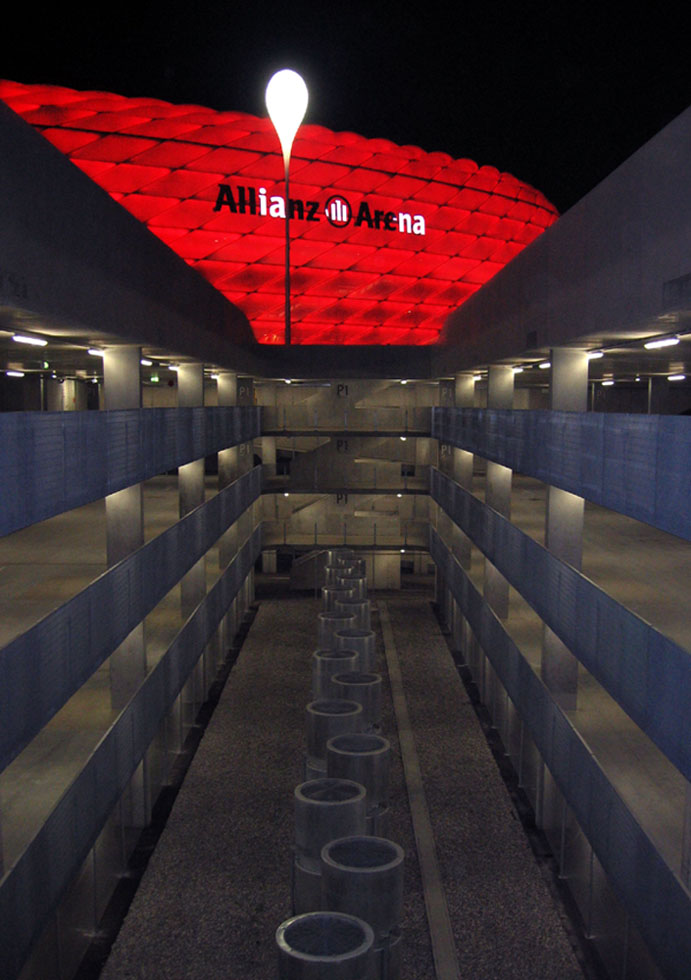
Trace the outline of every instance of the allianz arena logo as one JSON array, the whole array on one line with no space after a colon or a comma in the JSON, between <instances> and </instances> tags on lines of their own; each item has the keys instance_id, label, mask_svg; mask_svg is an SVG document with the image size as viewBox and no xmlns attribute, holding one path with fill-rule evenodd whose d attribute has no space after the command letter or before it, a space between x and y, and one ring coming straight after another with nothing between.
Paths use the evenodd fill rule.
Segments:
<instances>
[{"instance_id":1,"label":"allianz arena logo","mask_svg":"<svg viewBox=\"0 0 691 980\"><path fill-rule=\"evenodd\" d=\"M318 222L323 218L334 227L343 228L351 224L355 227L366 227L398 233L422 236L426 234L425 216L401 211L385 211L370 205L367 200L361 200L355 213L349 200L341 195L331 195L323 205L316 201L289 198L289 215L291 219ZM268 195L265 187L255 188L221 183L213 211L221 211L225 206L234 214L248 214L285 220L286 214L285 197L278 195Z\"/></svg>"}]
</instances>

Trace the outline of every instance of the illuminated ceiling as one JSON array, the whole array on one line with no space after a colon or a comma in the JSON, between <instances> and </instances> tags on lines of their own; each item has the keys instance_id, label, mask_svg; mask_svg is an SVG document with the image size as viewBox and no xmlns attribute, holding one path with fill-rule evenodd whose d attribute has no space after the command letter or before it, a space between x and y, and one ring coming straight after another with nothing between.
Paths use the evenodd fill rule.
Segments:
<instances>
[{"instance_id":1,"label":"illuminated ceiling","mask_svg":"<svg viewBox=\"0 0 691 980\"><path fill-rule=\"evenodd\" d=\"M300 127L291 156L290 198L295 208L291 229L292 342L300 344L428 344L436 342L446 317L557 219L556 209L535 189L492 167L378 139L366 139L353 133L334 133L316 124ZM283 343L285 241L283 167L277 139L269 120L238 112L219 112L199 106L176 106L158 100L0 81L0 97L247 315L259 343Z\"/></svg>"}]
</instances>

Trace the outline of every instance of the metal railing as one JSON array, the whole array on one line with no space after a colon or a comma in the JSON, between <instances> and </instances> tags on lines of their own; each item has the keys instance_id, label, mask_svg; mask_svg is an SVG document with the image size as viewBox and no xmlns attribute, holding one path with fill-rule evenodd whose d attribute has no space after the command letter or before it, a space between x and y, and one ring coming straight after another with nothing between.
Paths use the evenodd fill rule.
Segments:
<instances>
[{"instance_id":1,"label":"metal railing","mask_svg":"<svg viewBox=\"0 0 691 980\"><path fill-rule=\"evenodd\" d=\"M334 408L322 406L314 408L302 405L292 406L262 406L262 429L265 434L288 434L299 433L306 434L331 433L406 434L426 436L431 435L431 414L429 408L410 408L388 407L366 408Z\"/></svg>"}]
</instances>

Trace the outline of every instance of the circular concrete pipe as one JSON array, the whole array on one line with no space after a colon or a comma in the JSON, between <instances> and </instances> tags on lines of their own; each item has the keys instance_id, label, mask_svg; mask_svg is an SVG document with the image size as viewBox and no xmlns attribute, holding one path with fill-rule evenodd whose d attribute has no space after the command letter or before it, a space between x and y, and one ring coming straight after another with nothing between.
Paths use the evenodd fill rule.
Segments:
<instances>
[{"instance_id":1,"label":"circular concrete pipe","mask_svg":"<svg viewBox=\"0 0 691 980\"><path fill-rule=\"evenodd\" d=\"M333 840L323 846L321 853L322 893L325 908L357 915L369 923L375 934L375 945L379 945L391 932L397 930L402 913L404 852L399 845L385 838L362 836L352 836Z\"/></svg>"},{"instance_id":2,"label":"circular concrete pipe","mask_svg":"<svg viewBox=\"0 0 691 980\"><path fill-rule=\"evenodd\" d=\"M307 726L307 751L308 763L312 761L321 762L321 766L325 771L326 763L326 741L337 734L359 732L364 730L364 713L361 705L355 701L336 699L318 699L309 703L306 708Z\"/></svg>"},{"instance_id":3,"label":"circular concrete pipe","mask_svg":"<svg viewBox=\"0 0 691 980\"><path fill-rule=\"evenodd\" d=\"M333 698L337 697L331 683L332 675L344 672L359 670L359 653L354 650L320 650L315 651L312 656L312 693L314 699Z\"/></svg>"},{"instance_id":4,"label":"circular concrete pipe","mask_svg":"<svg viewBox=\"0 0 691 980\"><path fill-rule=\"evenodd\" d=\"M357 650L360 655L360 670L369 672L376 670L376 635L370 628L364 629L354 627L335 631L333 638L334 649L348 649Z\"/></svg>"},{"instance_id":5,"label":"circular concrete pipe","mask_svg":"<svg viewBox=\"0 0 691 980\"><path fill-rule=\"evenodd\" d=\"M365 730L370 731L381 726L382 711L381 706L382 677L379 673L355 671L342 672L334 675L330 678L335 698L355 701L362 705L365 718Z\"/></svg>"},{"instance_id":6,"label":"circular concrete pipe","mask_svg":"<svg viewBox=\"0 0 691 980\"><path fill-rule=\"evenodd\" d=\"M355 618L354 627L362 629L370 630L370 601L365 599L348 598L336 601L335 607L337 612L343 615L352 614Z\"/></svg>"},{"instance_id":7,"label":"circular concrete pipe","mask_svg":"<svg viewBox=\"0 0 691 980\"><path fill-rule=\"evenodd\" d=\"M326 586L322 587L322 607L323 611L336 611L336 601L354 598L356 598L356 589L345 585L341 585L339 579L339 584Z\"/></svg>"},{"instance_id":8,"label":"circular concrete pipe","mask_svg":"<svg viewBox=\"0 0 691 980\"><path fill-rule=\"evenodd\" d=\"M306 781L295 787L294 793L296 858L305 867L319 870L321 849L328 843L336 838L361 834L365 819L366 791L363 785L351 780L325 777Z\"/></svg>"},{"instance_id":9,"label":"circular concrete pipe","mask_svg":"<svg viewBox=\"0 0 691 980\"><path fill-rule=\"evenodd\" d=\"M370 980L374 968L373 931L367 923L357 917L333 912L318 911L292 917L280 924L276 932L276 942L278 950L278 980L366 980Z\"/></svg>"},{"instance_id":10,"label":"circular concrete pipe","mask_svg":"<svg viewBox=\"0 0 691 980\"><path fill-rule=\"evenodd\" d=\"M355 572L348 572L337 577L336 582L337 587L351 590L354 598L363 600L367 598L367 581L365 576Z\"/></svg>"},{"instance_id":11,"label":"circular concrete pipe","mask_svg":"<svg viewBox=\"0 0 691 980\"><path fill-rule=\"evenodd\" d=\"M318 647L321 649L328 649L336 647L333 638L335 633L341 630L357 627L355 616L353 612L343 613L335 610L327 612L320 612L318 615Z\"/></svg>"}]
</instances>

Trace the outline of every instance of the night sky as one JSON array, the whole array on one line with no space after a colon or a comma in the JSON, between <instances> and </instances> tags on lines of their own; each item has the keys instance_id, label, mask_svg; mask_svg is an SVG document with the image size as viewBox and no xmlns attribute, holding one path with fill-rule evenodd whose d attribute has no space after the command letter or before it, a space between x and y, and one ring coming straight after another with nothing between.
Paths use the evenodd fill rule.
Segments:
<instances>
[{"instance_id":1,"label":"night sky","mask_svg":"<svg viewBox=\"0 0 691 980\"><path fill-rule=\"evenodd\" d=\"M2 30L0 76L22 82L44 82L249 112L265 116L263 93L269 77L276 68L293 67L304 75L311 93L307 122L434 150L492 165L540 189L563 213L691 102L691 65L688 15L672 15L669 4L645 4L641 12L608 4L464 3L347 2L342 4L273 2L142 3L94 5L87 13L70 4L14 9L18 24Z\"/></svg>"}]
</instances>

